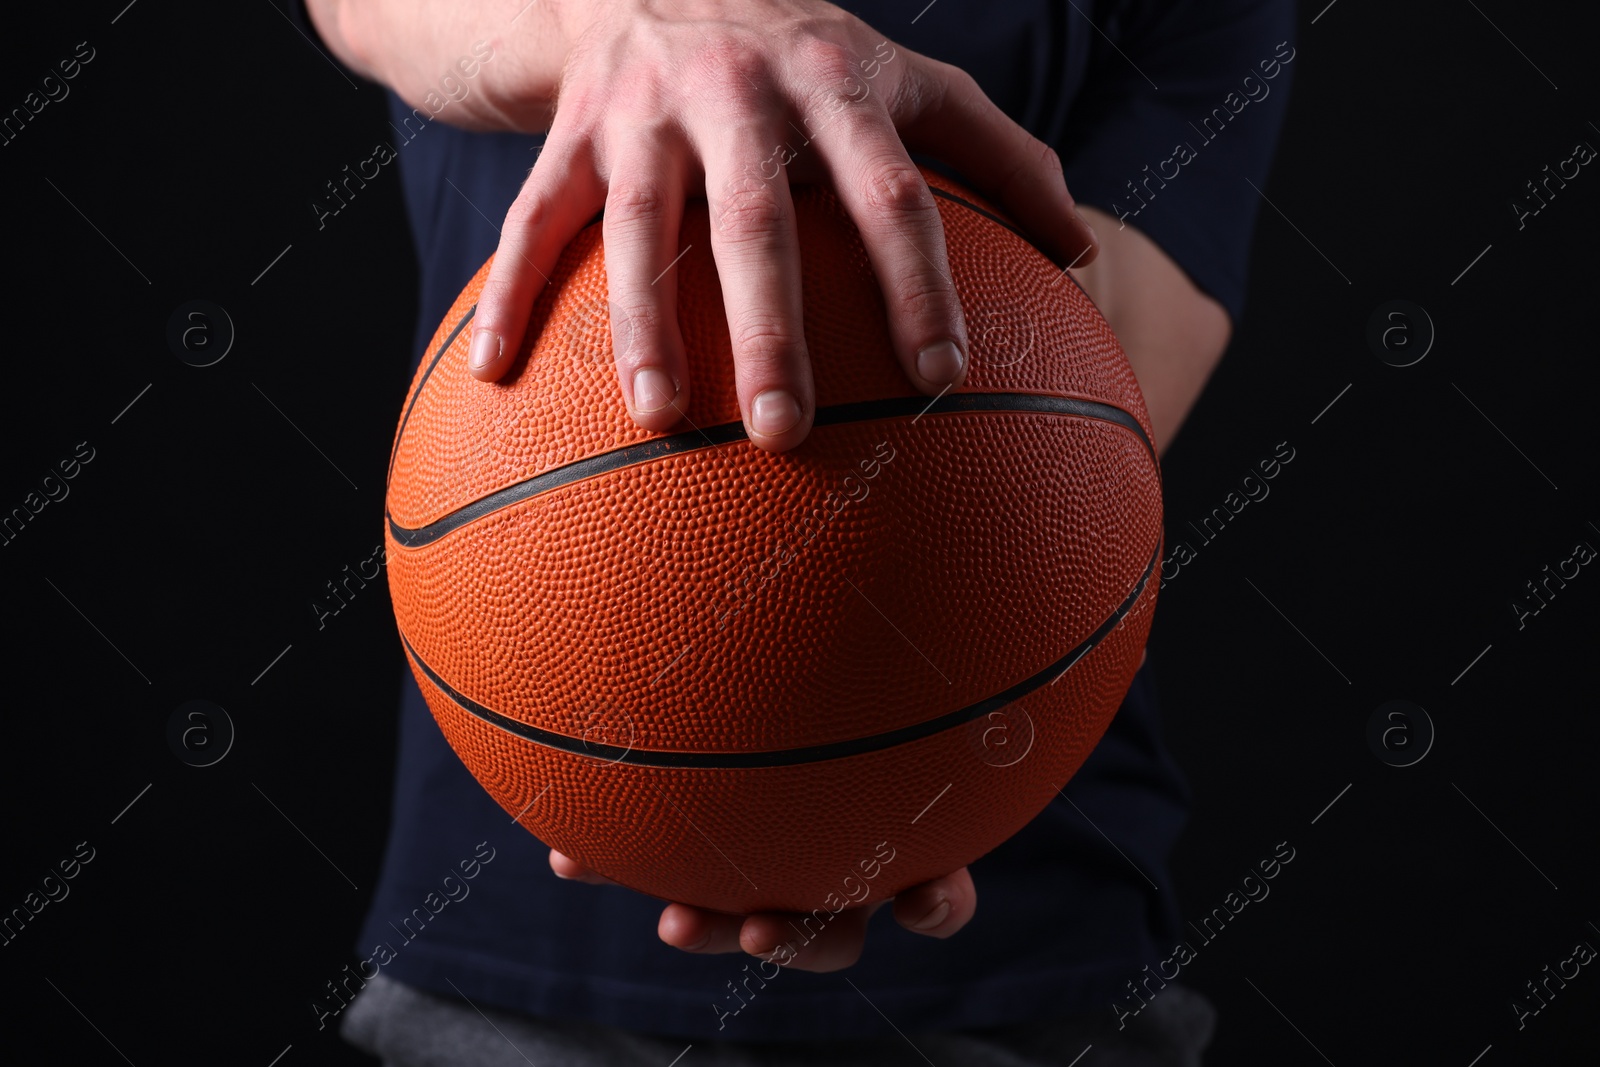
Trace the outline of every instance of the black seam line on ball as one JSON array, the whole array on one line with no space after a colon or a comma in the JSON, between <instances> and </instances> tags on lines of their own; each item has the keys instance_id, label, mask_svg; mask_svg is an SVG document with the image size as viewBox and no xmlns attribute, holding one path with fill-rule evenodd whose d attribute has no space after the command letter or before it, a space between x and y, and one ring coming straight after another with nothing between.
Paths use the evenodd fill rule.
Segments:
<instances>
[{"instance_id":1,"label":"black seam line on ball","mask_svg":"<svg viewBox=\"0 0 1600 1067\"><path fill-rule=\"evenodd\" d=\"M855 756L886 749L929 737L995 712L1056 680L1099 644L1120 623L1141 596L1159 559L1160 544L1125 601L1083 642L1043 670L996 695L930 720L878 734L821 745L772 751L704 753L649 750L587 742L576 737L542 729L517 721L475 702L453 689L423 660L402 632L402 640L414 661L433 684L463 710L481 720L525 740L551 748L608 762L656 767L704 769L742 769L810 764Z\"/></svg>"},{"instance_id":2,"label":"black seam line on ball","mask_svg":"<svg viewBox=\"0 0 1600 1067\"><path fill-rule=\"evenodd\" d=\"M404 528L388 515L389 527L397 542L407 547L422 547L468 524L521 501L574 482L654 460L748 439L743 423L728 423L703 429L683 432L598 454L553 469L487 495L417 529ZM1155 451L1135 417L1109 404L1048 395L1000 393L949 393L931 402L924 397L903 397L838 405L817 409L813 426L841 425L901 417L980 411L1012 413L1039 413L1084 418L1116 424L1134 433L1157 463Z\"/></svg>"},{"instance_id":3,"label":"black seam line on ball","mask_svg":"<svg viewBox=\"0 0 1600 1067\"><path fill-rule=\"evenodd\" d=\"M957 195L930 185L929 190L935 196L960 205L994 222L1025 241L1032 244L1024 234L1008 221L997 215Z\"/></svg>"},{"instance_id":4,"label":"black seam line on ball","mask_svg":"<svg viewBox=\"0 0 1600 1067\"><path fill-rule=\"evenodd\" d=\"M407 404L398 429L386 479L392 478L393 470L410 414L426 383L445 353L451 346L475 314L477 304L475 302L467 311L439 347L415 388Z\"/></svg>"}]
</instances>

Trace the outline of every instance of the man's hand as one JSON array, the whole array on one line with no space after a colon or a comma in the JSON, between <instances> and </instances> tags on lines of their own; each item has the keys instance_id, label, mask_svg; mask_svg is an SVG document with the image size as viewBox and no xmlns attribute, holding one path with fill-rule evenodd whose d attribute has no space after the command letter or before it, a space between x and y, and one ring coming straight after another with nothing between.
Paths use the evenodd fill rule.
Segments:
<instances>
[{"instance_id":1,"label":"man's hand","mask_svg":"<svg viewBox=\"0 0 1600 1067\"><path fill-rule=\"evenodd\" d=\"M885 901L865 907L843 910L810 943L803 940L801 923L810 916L771 912L739 917L672 902L662 911L657 934L668 945L694 953L726 953L741 951L800 969L819 972L839 970L853 965L862 953L868 920ZM894 918L908 930L942 939L959 931L974 915L977 895L967 868L909 889L893 898ZM559 877L600 885L615 884L552 849L549 861L552 869ZM796 951L791 960L786 953L773 956L786 943Z\"/></svg>"},{"instance_id":2,"label":"man's hand","mask_svg":"<svg viewBox=\"0 0 1600 1067\"><path fill-rule=\"evenodd\" d=\"M798 240L789 184L819 180L831 186L860 232L886 303L895 356L914 386L930 395L963 381L969 352L966 327L947 265L941 216L907 149L944 160L1000 205L1062 263L1088 264L1096 252L1095 234L1077 213L1055 153L1008 118L962 70L911 52L842 10L819 0L574 0L561 4L516 2L443 5L426 0L310 0L319 30L346 62L393 86L408 101L432 87L424 74L448 67L450 50L482 38L495 48L476 92L446 114L446 120L481 129L549 129L547 142L509 215L473 324L469 361L473 375L488 382L505 375L522 343L531 308L566 244L602 208L614 348L623 396L639 425L662 432L680 421L692 387L676 318L674 264L685 198L705 195L735 361L739 403L752 442L779 451L798 444L810 430L816 404L802 323Z\"/></svg>"}]
</instances>

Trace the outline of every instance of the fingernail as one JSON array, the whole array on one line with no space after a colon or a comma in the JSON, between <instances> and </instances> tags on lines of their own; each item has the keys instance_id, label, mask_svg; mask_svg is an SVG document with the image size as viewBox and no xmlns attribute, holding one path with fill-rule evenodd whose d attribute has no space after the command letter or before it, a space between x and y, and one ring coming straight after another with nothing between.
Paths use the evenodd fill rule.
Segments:
<instances>
[{"instance_id":1,"label":"fingernail","mask_svg":"<svg viewBox=\"0 0 1600 1067\"><path fill-rule=\"evenodd\" d=\"M677 390L671 378L663 371L657 368L645 367L635 372L632 381L634 404L636 411L643 413L652 413L668 406L676 398Z\"/></svg>"},{"instance_id":2,"label":"fingernail","mask_svg":"<svg viewBox=\"0 0 1600 1067\"><path fill-rule=\"evenodd\" d=\"M946 340L925 346L917 355L917 372L927 381L937 385L946 385L956 380L960 375L963 364L963 358L960 350L952 341Z\"/></svg>"},{"instance_id":3,"label":"fingernail","mask_svg":"<svg viewBox=\"0 0 1600 1067\"><path fill-rule=\"evenodd\" d=\"M469 368L473 370L481 369L491 364L500 356L502 348L502 340L499 335L487 329L481 329L474 332L469 351Z\"/></svg>"},{"instance_id":4,"label":"fingernail","mask_svg":"<svg viewBox=\"0 0 1600 1067\"><path fill-rule=\"evenodd\" d=\"M912 925L913 930L923 931L935 928L947 919L951 911L951 905L948 899L940 901L929 913Z\"/></svg>"},{"instance_id":5,"label":"fingernail","mask_svg":"<svg viewBox=\"0 0 1600 1067\"><path fill-rule=\"evenodd\" d=\"M763 436L773 436L784 433L798 423L801 417L801 409L795 398L785 390L772 389L759 394L752 404L750 422L751 430Z\"/></svg>"},{"instance_id":6,"label":"fingernail","mask_svg":"<svg viewBox=\"0 0 1600 1067\"><path fill-rule=\"evenodd\" d=\"M684 947L684 951L697 951L703 949L709 944L711 934L709 932L697 941L689 945Z\"/></svg>"}]
</instances>

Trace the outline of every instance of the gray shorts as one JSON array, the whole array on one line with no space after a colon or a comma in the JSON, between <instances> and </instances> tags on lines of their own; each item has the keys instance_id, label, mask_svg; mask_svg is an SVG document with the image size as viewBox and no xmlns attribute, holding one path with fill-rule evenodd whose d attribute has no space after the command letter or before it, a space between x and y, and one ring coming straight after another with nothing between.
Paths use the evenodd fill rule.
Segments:
<instances>
[{"instance_id":1,"label":"gray shorts","mask_svg":"<svg viewBox=\"0 0 1600 1067\"><path fill-rule=\"evenodd\" d=\"M864 1040L759 1042L679 1039L644 1035L589 1023L548 1020L439 997L380 975L373 978L343 1013L341 1035L350 1043L380 1058L385 1067L546 1067L808 1067L817 1063L835 1067L1158 1067L1197 1067L1214 1031L1216 1010L1201 993L1171 983L1120 1032L1110 1013L1038 1021L977 1032L909 1034Z\"/></svg>"}]
</instances>

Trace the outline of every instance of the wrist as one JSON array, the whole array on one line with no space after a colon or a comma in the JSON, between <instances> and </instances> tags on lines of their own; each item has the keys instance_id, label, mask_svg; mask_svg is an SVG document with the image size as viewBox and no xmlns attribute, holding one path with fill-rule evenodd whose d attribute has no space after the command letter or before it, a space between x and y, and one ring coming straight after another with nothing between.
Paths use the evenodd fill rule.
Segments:
<instances>
[{"instance_id":1,"label":"wrist","mask_svg":"<svg viewBox=\"0 0 1600 1067\"><path fill-rule=\"evenodd\" d=\"M477 37L486 42L497 62L486 66L480 93L470 97L451 121L470 129L535 133L547 131L553 119L557 97L568 58L577 43L614 3L603 0L518 0L508 16L496 15L493 21L477 18Z\"/></svg>"}]
</instances>

